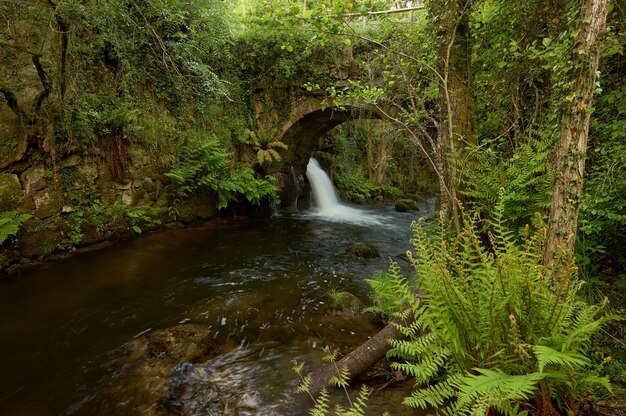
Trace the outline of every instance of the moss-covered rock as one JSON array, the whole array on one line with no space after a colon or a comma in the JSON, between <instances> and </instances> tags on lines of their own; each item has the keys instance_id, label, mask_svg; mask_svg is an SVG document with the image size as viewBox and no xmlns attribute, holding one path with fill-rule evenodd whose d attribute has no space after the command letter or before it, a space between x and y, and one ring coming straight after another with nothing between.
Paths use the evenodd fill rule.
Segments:
<instances>
[{"instance_id":1,"label":"moss-covered rock","mask_svg":"<svg viewBox=\"0 0 626 416\"><path fill-rule=\"evenodd\" d=\"M351 293L347 292L339 292L332 295L333 307L338 311L342 313L353 314L358 314L364 307L363 303L355 296Z\"/></svg>"},{"instance_id":2,"label":"moss-covered rock","mask_svg":"<svg viewBox=\"0 0 626 416\"><path fill-rule=\"evenodd\" d=\"M396 201L395 206L396 211L401 212L405 212L412 211L417 209L417 207L414 201L410 199L401 199Z\"/></svg>"},{"instance_id":3,"label":"moss-covered rock","mask_svg":"<svg viewBox=\"0 0 626 416\"><path fill-rule=\"evenodd\" d=\"M6 173L2 173L0 176L0 211L8 211L14 209L22 203L23 192L17 175Z\"/></svg>"},{"instance_id":4,"label":"moss-covered rock","mask_svg":"<svg viewBox=\"0 0 626 416\"><path fill-rule=\"evenodd\" d=\"M45 168L43 164L38 164L25 171L21 176L22 182L24 185L24 191L27 196L37 191L41 190L47 186Z\"/></svg>"},{"instance_id":5,"label":"moss-covered rock","mask_svg":"<svg viewBox=\"0 0 626 416\"><path fill-rule=\"evenodd\" d=\"M368 244L361 243L351 246L348 250L348 252L362 258L374 258L379 256L378 250L374 247Z\"/></svg>"}]
</instances>

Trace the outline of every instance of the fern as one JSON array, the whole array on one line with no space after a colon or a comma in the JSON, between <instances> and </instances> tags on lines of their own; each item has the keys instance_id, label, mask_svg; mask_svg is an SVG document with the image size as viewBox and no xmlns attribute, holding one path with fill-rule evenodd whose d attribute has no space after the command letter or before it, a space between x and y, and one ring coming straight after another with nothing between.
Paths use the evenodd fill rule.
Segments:
<instances>
[{"instance_id":1,"label":"fern","mask_svg":"<svg viewBox=\"0 0 626 416\"><path fill-rule=\"evenodd\" d=\"M226 152L215 137L200 143L190 145L183 150L178 161L166 176L179 185L178 191L180 197L186 197L198 189L210 190L217 194L217 207L221 209L226 207L230 202L238 200L239 196L243 196L250 203L258 205L264 200L278 201L278 190L272 177L261 179L255 177L253 170L249 168L229 169L228 161L231 157L230 153Z\"/></svg>"},{"instance_id":2,"label":"fern","mask_svg":"<svg viewBox=\"0 0 626 416\"><path fill-rule=\"evenodd\" d=\"M370 392L368 386L362 385L359 392L354 399L351 398L347 388L349 384L349 373L347 367L338 368L337 363L339 356L338 350L324 347L325 354L322 360L330 362L334 367L337 374L330 379L330 384L343 389L344 393L349 405L349 409L344 409L339 403L335 406L333 414L336 416L365 416L365 413ZM327 390L324 386L316 398L311 391L311 373L304 375L303 371L304 363L299 363L294 361L293 370L300 379L300 383L295 393L301 394L306 393L313 401L314 407L309 410L309 414L313 416L330 416L331 397Z\"/></svg>"},{"instance_id":3,"label":"fern","mask_svg":"<svg viewBox=\"0 0 626 416\"><path fill-rule=\"evenodd\" d=\"M390 264L387 273L379 274L371 279L365 279L372 289L372 296L374 299L374 305L364 310L370 312L380 313L387 318L404 310L406 306L411 303L416 289L415 284L410 284L402 274L397 263L390 259Z\"/></svg>"},{"instance_id":4,"label":"fern","mask_svg":"<svg viewBox=\"0 0 626 416\"><path fill-rule=\"evenodd\" d=\"M326 388L324 386L320 392L319 396L316 398L314 407L309 410L311 416L327 416L330 408L330 396Z\"/></svg>"},{"instance_id":5,"label":"fern","mask_svg":"<svg viewBox=\"0 0 626 416\"><path fill-rule=\"evenodd\" d=\"M505 208L504 219L516 229L531 221L535 212L542 211L549 207L551 183L554 172L549 167L548 160L552 151L553 137L548 133L550 129L543 128L528 132L528 136L517 138L520 142L510 155L502 157L505 153L493 148L479 149L473 153L474 157L470 165L465 161L460 161L459 171L464 171L462 193L468 197L469 204L468 208L479 213L485 218L489 218L495 210L498 203L502 203ZM501 187L507 191L504 197L500 192Z\"/></svg>"},{"instance_id":6,"label":"fern","mask_svg":"<svg viewBox=\"0 0 626 416\"><path fill-rule=\"evenodd\" d=\"M419 388L404 401L407 405L424 408L446 406L440 411L444 414L487 414L491 409L506 414L520 414L519 403L533 399L537 393L561 403L594 385L608 387L608 381L590 372L587 354L591 337L610 318L602 315L604 304L590 306L581 300L578 294L582 287L573 264L567 264L558 271L567 283L557 292L551 285L555 270L542 264L544 229L540 216L534 223L534 234L527 226L522 233L522 240L509 230L506 221L506 193L501 189L491 219L488 223L489 246L485 244L479 233L479 218L465 216L462 230L457 236L450 236L442 223L438 232L424 229L422 220L414 224L413 253L407 253L416 273L416 282L409 284L392 263L386 276L371 279L370 283L378 311L398 310L405 301L411 306L403 314L412 313L415 320L397 328L407 339L392 341L388 356L398 359L391 366L414 377ZM419 289L427 295L421 302L412 295Z\"/></svg>"},{"instance_id":7,"label":"fern","mask_svg":"<svg viewBox=\"0 0 626 416\"><path fill-rule=\"evenodd\" d=\"M32 215L18 212L14 211L7 211L3 212L0 212L0 245L4 243L8 238L7 237L16 235L18 231L20 226L26 221L32 217Z\"/></svg>"}]
</instances>

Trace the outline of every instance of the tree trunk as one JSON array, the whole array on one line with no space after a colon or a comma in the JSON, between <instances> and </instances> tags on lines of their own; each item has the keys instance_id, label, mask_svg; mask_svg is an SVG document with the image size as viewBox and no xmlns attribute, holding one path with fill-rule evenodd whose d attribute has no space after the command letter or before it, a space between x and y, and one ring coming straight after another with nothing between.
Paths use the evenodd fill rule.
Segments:
<instances>
[{"instance_id":1,"label":"tree trunk","mask_svg":"<svg viewBox=\"0 0 626 416\"><path fill-rule=\"evenodd\" d=\"M438 51L439 98L440 114L437 155L441 159L437 164L443 167L442 177L446 184L447 191L442 196L442 209L450 215L456 228L460 230L460 212L458 200L459 175L456 168L456 162L462 158L467 143L476 144L473 132L474 104L471 65L470 34L469 17L472 6L472 0L432 0L430 4L431 17L439 44Z\"/></svg>"},{"instance_id":2,"label":"tree trunk","mask_svg":"<svg viewBox=\"0 0 626 416\"><path fill-rule=\"evenodd\" d=\"M385 172L387 165L389 142L388 133L383 129L382 123L378 123L379 140L377 152L377 162L374 167L376 172L375 177L375 185L379 187L381 186L385 179Z\"/></svg>"},{"instance_id":3,"label":"tree trunk","mask_svg":"<svg viewBox=\"0 0 626 416\"><path fill-rule=\"evenodd\" d=\"M563 113L559 144L556 155L555 168L557 174L552 187L552 197L544 256L544 263L549 265L561 260L571 259L573 255L579 209L578 207L583 188L583 182L590 118L600 54L600 50L597 43L605 28L609 0L583 0L581 6L579 21L578 46L574 53L573 87L572 94L573 98Z\"/></svg>"}]
</instances>

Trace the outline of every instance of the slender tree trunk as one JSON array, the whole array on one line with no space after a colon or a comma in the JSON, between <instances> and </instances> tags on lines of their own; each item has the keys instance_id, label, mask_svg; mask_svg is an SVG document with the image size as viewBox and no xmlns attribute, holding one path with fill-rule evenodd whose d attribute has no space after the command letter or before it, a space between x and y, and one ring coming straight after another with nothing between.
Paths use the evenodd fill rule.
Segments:
<instances>
[{"instance_id":1,"label":"slender tree trunk","mask_svg":"<svg viewBox=\"0 0 626 416\"><path fill-rule=\"evenodd\" d=\"M385 171L387 164L389 143L389 139L386 132L379 123L377 131L379 132L379 140L377 152L377 161L375 165L375 173L376 171L375 182L376 186L381 186L384 181L385 177Z\"/></svg>"},{"instance_id":2,"label":"slender tree trunk","mask_svg":"<svg viewBox=\"0 0 626 416\"><path fill-rule=\"evenodd\" d=\"M560 259L570 259L573 255L580 200L583 188L583 181L591 111L600 55L598 40L605 29L609 0L583 0L580 7L578 40L578 47L574 53L573 88L572 92L573 98L563 113L559 144L556 155L555 168L557 174L552 187L552 197L544 258L544 264L553 264Z\"/></svg>"},{"instance_id":3,"label":"slender tree trunk","mask_svg":"<svg viewBox=\"0 0 626 416\"><path fill-rule=\"evenodd\" d=\"M58 26L61 46L60 50L59 65L59 97L61 101L64 99L66 93L67 83L67 56L69 41L69 26L65 19L59 14L57 4L52 0L47 0L53 11L55 20Z\"/></svg>"},{"instance_id":4,"label":"slender tree trunk","mask_svg":"<svg viewBox=\"0 0 626 416\"><path fill-rule=\"evenodd\" d=\"M458 202L459 175L455 163L462 158L467 143L475 143L473 131L474 107L471 61L469 16L472 6L472 0L432 0L430 4L431 16L439 44L438 56L440 121L438 135L437 164L443 168L442 176L447 189L442 195L442 209L447 210L457 229L460 229L460 212Z\"/></svg>"}]
</instances>

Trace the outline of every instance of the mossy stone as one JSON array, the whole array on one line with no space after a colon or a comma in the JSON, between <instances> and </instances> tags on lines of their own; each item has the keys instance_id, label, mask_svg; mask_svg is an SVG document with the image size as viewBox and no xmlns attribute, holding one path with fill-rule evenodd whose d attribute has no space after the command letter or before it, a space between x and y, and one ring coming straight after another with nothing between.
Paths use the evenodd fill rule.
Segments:
<instances>
[{"instance_id":1,"label":"mossy stone","mask_svg":"<svg viewBox=\"0 0 626 416\"><path fill-rule=\"evenodd\" d=\"M364 243L360 243L350 247L348 251L358 257L367 258L374 258L379 256L378 250L374 247L370 245Z\"/></svg>"},{"instance_id":2,"label":"mossy stone","mask_svg":"<svg viewBox=\"0 0 626 416\"><path fill-rule=\"evenodd\" d=\"M0 211L6 211L14 209L22 203L23 191L18 178L17 175L6 173L0 174Z\"/></svg>"},{"instance_id":3,"label":"mossy stone","mask_svg":"<svg viewBox=\"0 0 626 416\"><path fill-rule=\"evenodd\" d=\"M395 206L396 211L401 212L405 212L412 211L416 209L416 206L414 201L410 199L401 199L396 201Z\"/></svg>"}]
</instances>

